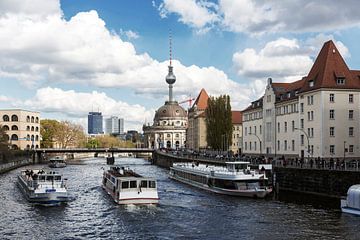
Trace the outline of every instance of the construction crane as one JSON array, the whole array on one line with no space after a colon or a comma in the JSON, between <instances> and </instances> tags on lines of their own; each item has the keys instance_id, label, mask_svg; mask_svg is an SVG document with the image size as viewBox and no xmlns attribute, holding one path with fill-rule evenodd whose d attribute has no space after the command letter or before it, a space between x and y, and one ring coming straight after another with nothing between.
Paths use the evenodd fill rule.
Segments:
<instances>
[{"instance_id":1,"label":"construction crane","mask_svg":"<svg viewBox=\"0 0 360 240\"><path fill-rule=\"evenodd\" d=\"M195 99L190 97L190 98L187 99L183 101L179 102L179 104L188 103L189 103L189 109L191 107L192 103Z\"/></svg>"}]
</instances>

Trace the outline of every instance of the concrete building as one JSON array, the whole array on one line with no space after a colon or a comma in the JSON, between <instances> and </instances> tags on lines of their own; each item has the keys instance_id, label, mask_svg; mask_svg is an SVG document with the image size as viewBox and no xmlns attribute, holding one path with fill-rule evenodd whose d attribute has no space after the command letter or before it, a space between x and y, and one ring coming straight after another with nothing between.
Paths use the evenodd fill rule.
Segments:
<instances>
[{"instance_id":1,"label":"concrete building","mask_svg":"<svg viewBox=\"0 0 360 240\"><path fill-rule=\"evenodd\" d=\"M207 149L207 135L205 117L205 111L207 107L208 99L209 97L205 89L201 89L201 90L193 105L189 110L188 117L187 142L187 147L194 150Z\"/></svg>"},{"instance_id":2,"label":"concrete building","mask_svg":"<svg viewBox=\"0 0 360 240\"><path fill-rule=\"evenodd\" d=\"M103 132L103 117L101 112L89 112L88 117L88 134L102 134Z\"/></svg>"},{"instance_id":3,"label":"concrete building","mask_svg":"<svg viewBox=\"0 0 360 240\"><path fill-rule=\"evenodd\" d=\"M242 112L240 111L232 111L232 119L233 131L232 144L230 148L231 151L235 154L241 154L242 152Z\"/></svg>"},{"instance_id":4,"label":"concrete building","mask_svg":"<svg viewBox=\"0 0 360 240\"><path fill-rule=\"evenodd\" d=\"M360 113L360 71L349 69L332 40L328 41L323 46L308 75L297 81L290 83L275 83L269 78L263 97L251 103L249 107L243 111L243 152L246 154L295 157L338 158L358 158L360 154L360 123L359 119Z\"/></svg>"},{"instance_id":5,"label":"concrete building","mask_svg":"<svg viewBox=\"0 0 360 240\"><path fill-rule=\"evenodd\" d=\"M116 135L120 135L124 133L124 119L116 117L117 116L112 116L109 118L105 119L105 133L108 134Z\"/></svg>"},{"instance_id":6,"label":"concrete building","mask_svg":"<svg viewBox=\"0 0 360 240\"><path fill-rule=\"evenodd\" d=\"M6 110L0 110L0 125L4 127L7 134L7 138L12 149L31 149L40 147L40 113L36 112L18 109L10 109Z\"/></svg>"},{"instance_id":7,"label":"concrete building","mask_svg":"<svg viewBox=\"0 0 360 240\"><path fill-rule=\"evenodd\" d=\"M165 104L158 109L155 114L154 121L152 125L143 125L145 147L151 148L155 148L155 149L164 147L169 148L181 148L185 147L186 141L186 131L188 122L187 113L173 98L173 94L172 89L176 79L175 75L173 73L173 66L171 66L171 58L170 63L168 70L168 74L166 77L166 81L169 85L169 100L165 102Z\"/></svg>"}]
</instances>

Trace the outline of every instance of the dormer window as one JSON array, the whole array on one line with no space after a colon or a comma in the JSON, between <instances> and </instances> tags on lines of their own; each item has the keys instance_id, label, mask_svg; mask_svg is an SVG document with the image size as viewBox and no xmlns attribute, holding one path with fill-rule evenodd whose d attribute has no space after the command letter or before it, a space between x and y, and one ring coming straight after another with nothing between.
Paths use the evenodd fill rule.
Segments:
<instances>
[{"instance_id":1,"label":"dormer window","mask_svg":"<svg viewBox=\"0 0 360 240\"><path fill-rule=\"evenodd\" d=\"M345 78L343 77L338 77L337 79L336 77L336 81L337 85L345 85Z\"/></svg>"},{"instance_id":2,"label":"dormer window","mask_svg":"<svg viewBox=\"0 0 360 240\"><path fill-rule=\"evenodd\" d=\"M314 87L314 80L309 80L309 87Z\"/></svg>"}]
</instances>

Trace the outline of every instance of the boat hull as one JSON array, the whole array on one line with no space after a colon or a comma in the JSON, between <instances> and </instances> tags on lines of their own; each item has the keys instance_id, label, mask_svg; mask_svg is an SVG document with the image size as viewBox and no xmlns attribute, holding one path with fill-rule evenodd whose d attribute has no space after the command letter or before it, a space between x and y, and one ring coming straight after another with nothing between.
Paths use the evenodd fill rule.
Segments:
<instances>
[{"instance_id":1,"label":"boat hull","mask_svg":"<svg viewBox=\"0 0 360 240\"><path fill-rule=\"evenodd\" d=\"M242 197L259 198L264 198L272 192L272 188L266 189L262 189L242 190L233 190L214 187L210 187L207 185L181 178L180 178L175 175L170 175L170 178L189 185L200 188L204 190L205 190L219 194Z\"/></svg>"},{"instance_id":2,"label":"boat hull","mask_svg":"<svg viewBox=\"0 0 360 240\"><path fill-rule=\"evenodd\" d=\"M62 168L66 167L66 164L64 163L50 163L47 165L51 168Z\"/></svg>"},{"instance_id":3,"label":"boat hull","mask_svg":"<svg viewBox=\"0 0 360 240\"><path fill-rule=\"evenodd\" d=\"M347 202L347 200L346 199L342 199L341 202L341 208L342 212L356 215L360 216L360 209L359 209L348 207Z\"/></svg>"},{"instance_id":4,"label":"boat hull","mask_svg":"<svg viewBox=\"0 0 360 240\"><path fill-rule=\"evenodd\" d=\"M137 205L141 204L142 205L154 204L158 204L159 200L159 199L157 196L153 197L154 193L138 193L138 196L131 195L123 196L121 195L125 195L120 193L120 197L116 196L117 195L113 193L112 190L103 185L103 189L112 197L117 204L123 205L127 205L132 204Z\"/></svg>"}]
</instances>

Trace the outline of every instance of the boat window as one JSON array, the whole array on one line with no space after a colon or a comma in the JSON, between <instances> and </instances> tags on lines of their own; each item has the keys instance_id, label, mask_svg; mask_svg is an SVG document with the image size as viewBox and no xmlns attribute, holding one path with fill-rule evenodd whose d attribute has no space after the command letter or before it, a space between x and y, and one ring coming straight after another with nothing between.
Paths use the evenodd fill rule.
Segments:
<instances>
[{"instance_id":1,"label":"boat window","mask_svg":"<svg viewBox=\"0 0 360 240\"><path fill-rule=\"evenodd\" d=\"M155 181L149 181L149 188L156 188L156 184Z\"/></svg>"},{"instance_id":2,"label":"boat window","mask_svg":"<svg viewBox=\"0 0 360 240\"><path fill-rule=\"evenodd\" d=\"M46 176L46 180L48 181L52 181L54 177L52 176Z\"/></svg>"},{"instance_id":3,"label":"boat window","mask_svg":"<svg viewBox=\"0 0 360 240\"><path fill-rule=\"evenodd\" d=\"M39 180L41 181L45 181L45 176L39 176Z\"/></svg>"},{"instance_id":4,"label":"boat window","mask_svg":"<svg viewBox=\"0 0 360 240\"><path fill-rule=\"evenodd\" d=\"M55 176L54 179L55 177L55 181L61 181L61 176Z\"/></svg>"},{"instance_id":5,"label":"boat window","mask_svg":"<svg viewBox=\"0 0 360 240\"><path fill-rule=\"evenodd\" d=\"M147 188L148 186L147 181L142 180L141 183L141 187L143 188Z\"/></svg>"},{"instance_id":6,"label":"boat window","mask_svg":"<svg viewBox=\"0 0 360 240\"><path fill-rule=\"evenodd\" d=\"M129 188L129 183L130 182L126 181L121 183L123 184L121 185L122 189L126 189Z\"/></svg>"},{"instance_id":7,"label":"boat window","mask_svg":"<svg viewBox=\"0 0 360 240\"><path fill-rule=\"evenodd\" d=\"M248 184L247 182L248 189L253 189L261 187L259 186L259 182L249 182Z\"/></svg>"},{"instance_id":8,"label":"boat window","mask_svg":"<svg viewBox=\"0 0 360 240\"><path fill-rule=\"evenodd\" d=\"M137 182L135 181L130 181L130 188L136 188L137 186Z\"/></svg>"},{"instance_id":9,"label":"boat window","mask_svg":"<svg viewBox=\"0 0 360 240\"><path fill-rule=\"evenodd\" d=\"M111 179L110 179L112 183L115 183L115 177L111 177Z\"/></svg>"}]
</instances>

